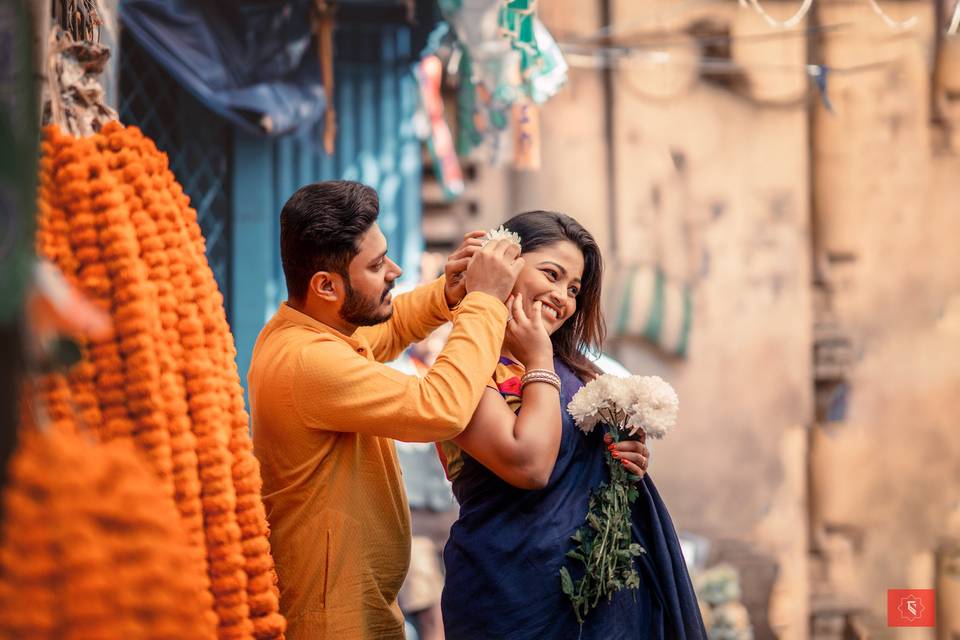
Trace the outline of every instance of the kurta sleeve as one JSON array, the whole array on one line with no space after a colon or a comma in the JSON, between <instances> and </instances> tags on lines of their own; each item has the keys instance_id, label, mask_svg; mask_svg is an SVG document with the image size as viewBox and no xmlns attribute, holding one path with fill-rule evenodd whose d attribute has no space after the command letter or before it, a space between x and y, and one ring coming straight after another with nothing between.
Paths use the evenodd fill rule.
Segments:
<instances>
[{"instance_id":1,"label":"kurta sleeve","mask_svg":"<svg viewBox=\"0 0 960 640\"><path fill-rule=\"evenodd\" d=\"M396 297L393 306L393 314L389 320L374 326L359 328L354 335L365 339L370 345L375 359L380 362L388 362L399 356L410 344L424 339L436 328L453 319L454 313L447 304L444 292L445 278L441 277L432 282L418 287L414 290Z\"/></svg>"},{"instance_id":2,"label":"kurta sleeve","mask_svg":"<svg viewBox=\"0 0 960 640\"><path fill-rule=\"evenodd\" d=\"M426 442L450 439L457 436L467 425L497 364L504 336L507 311L502 301L485 293L474 292L467 295L457 310L453 329L446 345L424 377L406 375L357 353L348 344L338 341L325 341L311 344L300 353L297 371L292 384L293 404L302 423L311 428L376 435L412 442ZM410 337L425 325L421 322L406 326L402 321L393 338L383 337L381 348L385 354L387 341Z\"/></svg>"}]
</instances>

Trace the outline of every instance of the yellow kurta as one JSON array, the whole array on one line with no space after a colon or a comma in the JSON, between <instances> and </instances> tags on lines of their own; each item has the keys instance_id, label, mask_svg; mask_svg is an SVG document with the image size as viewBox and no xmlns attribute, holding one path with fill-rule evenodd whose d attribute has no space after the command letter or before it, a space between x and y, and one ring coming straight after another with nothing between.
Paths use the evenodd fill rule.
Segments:
<instances>
[{"instance_id":1,"label":"yellow kurta","mask_svg":"<svg viewBox=\"0 0 960 640\"><path fill-rule=\"evenodd\" d=\"M502 302L481 292L469 293L454 313L447 308L441 279L395 299L393 317L387 322L346 336L284 304L263 329L256 343L248 376L255 452L261 464L264 500L271 529L271 545L279 576L281 611L287 618L290 640L403 639L403 622L396 598L408 568L410 548L409 512L393 439L427 442L450 439L460 433L469 421L496 366L504 334L507 312ZM454 327L446 346L429 372L422 378L402 374L384 364L455 315Z\"/></svg>"}]
</instances>

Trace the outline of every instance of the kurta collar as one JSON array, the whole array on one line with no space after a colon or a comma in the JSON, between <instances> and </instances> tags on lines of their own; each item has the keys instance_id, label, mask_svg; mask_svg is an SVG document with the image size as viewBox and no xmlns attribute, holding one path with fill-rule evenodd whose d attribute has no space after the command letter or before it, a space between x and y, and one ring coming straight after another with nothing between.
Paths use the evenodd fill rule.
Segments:
<instances>
[{"instance_id":1,"label":"kurta collar","mask_svg":"<svg viewBox=\"0 0 960 640\"><path fill-rule=\"evenodd\" d=\"M278 309L278 315L283 319L298 325L307 327L321 332L328 333L343 341L355 349L362 346L366 347L366 341L361 341L355 337L346 335L332 327L321 322L312 317L293 308L287 302L283 302Z\"/></svg>"}]
</instances>

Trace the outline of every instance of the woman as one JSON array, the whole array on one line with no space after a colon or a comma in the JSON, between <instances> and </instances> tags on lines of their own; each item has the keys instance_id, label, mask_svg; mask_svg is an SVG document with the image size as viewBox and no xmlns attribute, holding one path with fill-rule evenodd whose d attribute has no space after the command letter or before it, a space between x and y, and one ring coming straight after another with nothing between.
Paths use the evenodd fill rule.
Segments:
<instances>
[{"instance_id":1,"label":"woman","mask_svg":"<svg viewBox=\"0 0 960 640\"><path fill-rule=\"evenodd\" d=\"M633 534L648 552L637 559L642 584L638 590L622 590L590 612L581 630L568 598L561 592L559 574L574 531L584 523L589 493L607 478L601 429L587 436L578 430L565 408L575 391L599 373L583 352L598 349L605 334L600 304L602 261L597 243L582 226L565 214L540 211L519 214L505 223L506 228L520 236L525 264L508 303L511 310L501 361L467 429L455 440L438 446L461 509L443 554L447 573L442 602L447 640L535 640L702 639L706 635L672 522L649 477L639 482L640 495L633 509ZM649 454L641 441L614 444L611 449L631 473L643 476Z\"/></svg>"}]
</instances>

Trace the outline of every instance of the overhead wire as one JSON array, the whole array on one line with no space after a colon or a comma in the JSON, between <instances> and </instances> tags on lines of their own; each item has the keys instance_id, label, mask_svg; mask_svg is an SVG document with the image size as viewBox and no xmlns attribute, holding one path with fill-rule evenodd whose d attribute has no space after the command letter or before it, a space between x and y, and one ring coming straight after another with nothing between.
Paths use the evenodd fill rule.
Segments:
<instances>
[{"instance_id":1,"label":"overhead wire","mask_svg":"<svg viewBox=\"0 0 960 640\"><path fill-rule=\"evenodd\" d=\"M872 9L884 22L887 26L894 30L909 29L916 25L919 21L916 15L902 22L898 22L885 13L876 0L867 0Z\"/></svg>"},{"instance_id":2,"label":"overhead wire","mask_svg":"<svg viewBox=\"0 0 960 640\"><path fill-rule=\"evenodd\" d=\"M958 0L950 23L947 30L947 34L951 36L956 35L960 26L960 0Z\"/></svg>"},{"instance_id":3,"label":"overhead wire","mask_svg":"<svg viewBox=\"0 0 960 640\"><path fill-rule=\"evenodd\" d=\"M568 64L573 67L606 68L618 68L629 58L643 57L655 64L674 64L693 67L701 72L708 72L713 75L724 74L735 75L753 71L794 73L801 72L815 85L822 102L829 112L833 110L828 94L828 76L858 74L890 67L901 62L903 58L899 57L842 67L808 63L753 63L745 65L729 59L715 57L679 58L669 52L630 47L597 47L591 52L573 52L561 45ZM626 78L621 78L620 83L631 93L649 98L662 98L639 89ZM805 98L790 103L801 103Z\"/></svg>"},{"instance_id":4,"label":"overhead wire","mask_svg":"<svg viewBox=\"0 0 960 640\"><path fill-rule=\"evenodd\" d=\"M838 67L814 64L762 63L745 65L725 58L700 57L695 64L702 69L718 72L728 71L733 72L741 72L747 70L772 70L795 71L802 70L812 75L818 75L818 69L829 68L830 73L841 74L856 73L886 67L901 61L903 57L898 57L850 66ZM640 55L648 58L653 62L661 64L677 63L689 65L689 60L675 60L673 55L666 51L646 50L638 48L616 47L597 47L589 52L572 50L561 45L565 58L575 66L599 68L603 66L603 53L611 55L611 66L618 66L618 61ZM584 64L577 65L578 61Z\"/></svg>"},{"instance_id":5,"label":"overhead wire","mask_svg":"<svg viewBox=\"0 0 960 640\"><path fill-rule=\"evenodd\" d=\"M826 25L811 25L803 29L731 35L695 35L696 42L700 44L723 44L735 41L749 41L753 42L785 40L795 38L805 38L842 31L859 24L855 22L843 22ZM652 32L645 34L637 34L629 38L623 38L630 44L636 46L685 46L690 43L690 39L675 39L675 33L657 33ZM565 39L564 44L576 45L580 43L579 38Z\"/></svg>"},{"instance_id":6,"label":"overhead wire","mask_svg":"<svg viewBox=\"0 0 960 640\"><path fill-rule=\"evenodd\" d=\"M775 28L791 28L798 25L804 18L812 7L813 0L804 0L796 13L785 21L780 21L774 18L762 8L759 0L739 0L739 4L743 7L751 6L769 25Z\"/></svg>"},{"instance_id":7,"label":"overhead wire","mask_svg":"<svg viewBox=\"0 0 960 640\"><path fill-rule=\"evenodd\" d=\"M715 2L715 0L687 0L665 9L648 13L632 19L628 23L619 25L612 23L604 25L589 33L568 38L569 41L588 41L611 38L618 33L641 26L648 25L652 22L681 13L695 5ZM798 26L812 8L813 0L802 0L800 7L791 17L785 20L777 20L765 10L759 0L738 0L740 7L751 8L761 16L768 25L777 28L786 29ZM898 30L910 28L916 25L919 20L916 15L904 21L896 21L885 12L877 0L866 0L872 11L891 29ZM960 2L959 0L950 27L950 33L955 34L960 26Z\"/></svg>"}]
</instances>

